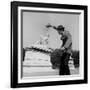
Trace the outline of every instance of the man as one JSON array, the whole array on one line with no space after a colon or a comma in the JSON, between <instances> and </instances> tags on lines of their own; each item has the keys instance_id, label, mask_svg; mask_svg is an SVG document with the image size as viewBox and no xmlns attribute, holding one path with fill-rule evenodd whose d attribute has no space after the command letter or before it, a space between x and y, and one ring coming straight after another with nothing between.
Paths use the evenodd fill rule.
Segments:
<instances>
[{"instance_id":1,"label":"man","mask_svg":"<svg viewBox=\"0 0 90 90\"><path fill-rule=\"evenodd\" d=\"M49 24L46 26L47 28L51 27L55 29L58 33L60 36L61 34L61 39L63 43L62 44L61 48L59 49L63 51L63 53L60 60L60 65L59 74L62 75L70 75L70 72L68 64L69 58L71 53L72 47L72 40L71 35L68 30L67 32L64 27L62 26L64 25L60 25L57 27L53 26Z\"/></svg>"}]
</instances>

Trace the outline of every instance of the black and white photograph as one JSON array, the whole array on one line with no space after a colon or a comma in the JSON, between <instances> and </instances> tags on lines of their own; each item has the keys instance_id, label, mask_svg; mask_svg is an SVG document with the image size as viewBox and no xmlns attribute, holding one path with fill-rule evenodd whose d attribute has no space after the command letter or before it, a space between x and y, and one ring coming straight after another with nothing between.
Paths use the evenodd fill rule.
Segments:
<instances>
[{"instance_id":1,"label":"black and white photograph","mask_svg":"<svg viewBox=\"0 0 90 90\"><path fill-rule=\"evenodd\" d=\"M63 6L67 7L65 8L64 9L62 4L60 9L59 4L55 5L55 9L52 4L39 4L29 3L29 4L21 2L21 3L16 2L12 4L13 8L12 10L14 10L12 15L16 17L16 21L12 24L17 24L17 25L13 25L12 28L17 31L16 33L18 33L16 38L17 46L14 50L18 49L17 50L18 53L14 55L17 55L17 62L13 61L12 62L14 65L14 62L17 64L16 69L14 67L12 70L15 75L14 71L18 72L17 73L17 77L16 75L17 81L14 83L22 86L23 82L25 84L29 83L29 84L25 86L29 86L30 83L36 83L41 82L39 83L49 82L57 82L73 81L73 84L75 79L79 84L81 79L81 83L85 81L86 83L85 75L86 77L85 72L87 73L86 67L85 64L85 56L87 52L87 46L86 48L87 40L86 35L87 30L85 31L87 25L86 24L86 6L77 6L77 9L68 7L69 5ZM87 63L87 56L86 58L86 65ZM53 83L52 85L56 85L57 84ZM16 10L14 7L16 4ZM14 18L12 22L14 22ZM17 27L14 29L15 26ZM15 35L14 38L12 39L15 39ZM72 7L74 7L73 4ZM34 86L34 84L31 85ZM22 6L25 5L24 7ZM41 5L40 7L38 6ZM43 85L45 84L40 84Z\"/></svg>"},{"instance_id":2,"label":"black and white photograph","mask_svg":"<svg viewBox=\"0 0 90 90\"><path fill-rule=\"evenodd\" d=\"M34 12L27 10L29 11L22 11L22 24L23 38L22 36L23 42L23 62L22 69L23 67L22 73L22 77L29 77L40 76L61 75L79 75L80 73L79 68L80 70L79 64L80 66L80 58L79 54L80 50L79 43L79 15L81 14L65 13L60 12L56 13L42 12L36 11L38 12L32 11Z\"/></svg>"}]
</instances>

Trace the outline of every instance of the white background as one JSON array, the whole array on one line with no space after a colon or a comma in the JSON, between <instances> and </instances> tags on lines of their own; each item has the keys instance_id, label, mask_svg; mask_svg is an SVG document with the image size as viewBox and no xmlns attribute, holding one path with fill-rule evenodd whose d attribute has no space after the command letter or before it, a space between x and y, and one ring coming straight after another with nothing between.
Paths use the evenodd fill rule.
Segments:
<instances>
[{"instance_id":1,"label":"white background","mask_svg":"<svg viewBox=\"0 0 90 90\"><path fill-rule=\"evenodd\" d=\"M11 89L10 86L10 1L12 0L1 0L0 3L0 43L1 41L0 46L0 90L7 90ZM90 88L90 79L89 77L88 84L72 85L55 86L39 87L27 88L27 89L35 90L41 90L51 89L55 90L53 89L61 90L59 89L64 90L89 90ZM88 5L88 9L90 9L90 4L89 6L90 1L88 0L28 0L26 1L41 2L54 3L69 4L73 4L84 5ZM90 55L88 59L88 64L90 63L89 58L90 60ZM90 46L90 42L88 40L88 45L89 47ZM89 17L90 16L89 13L90 15L90 10L87 11L89 12L88 15ZM88 76L90 76L90 70L88 73ZM22 88L23 90L27 90L26 89L26 88ZM88 52L89 54L89 50L90 48L88 47ZM88 30L88 34L90 34L90 30L89 32ZM88 35L88 38L90 38L90 35ZM89 67L87 68L90 68L90 64ZM88 21L89 19L89 18L88 16ZM89 30L90 26L88 29Z\"/></svg>"}]
</instances>

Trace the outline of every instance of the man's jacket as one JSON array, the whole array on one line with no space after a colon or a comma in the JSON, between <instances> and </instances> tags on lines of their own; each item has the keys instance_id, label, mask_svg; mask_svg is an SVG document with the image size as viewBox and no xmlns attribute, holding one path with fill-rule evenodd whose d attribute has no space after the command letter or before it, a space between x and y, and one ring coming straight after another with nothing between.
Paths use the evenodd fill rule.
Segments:
<instances>
[{"instance_id":1,"label":"man's jacket","mask_svg":"<svg viewBox=\"0 0 90 90\"><path fill-rule=\"evenodd\" d=\"M70 31L64 31L62 36L61 39L63 42L62 47L64 47L66 49L67 53L71 53L72 49L72 38L70 33L68 32Z\"/></svg>"}]
</instances>

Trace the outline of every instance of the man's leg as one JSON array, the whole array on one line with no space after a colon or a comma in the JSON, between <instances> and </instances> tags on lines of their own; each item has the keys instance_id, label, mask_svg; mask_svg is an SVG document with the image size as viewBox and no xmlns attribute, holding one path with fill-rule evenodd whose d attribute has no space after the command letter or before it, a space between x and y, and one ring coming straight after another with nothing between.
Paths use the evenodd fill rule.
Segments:
<instances>
[{"instance_id":1,"label":"man's leg","mask_svg":"<svg viewBox=\"0 0 90 90\"><path fill-rule=\"evenodd\" d=\"M69 54L65 53L64 52L61 59L60 66L59 75L70 75L70 72L68 64Z\"/></svg>"}]
</instances>

